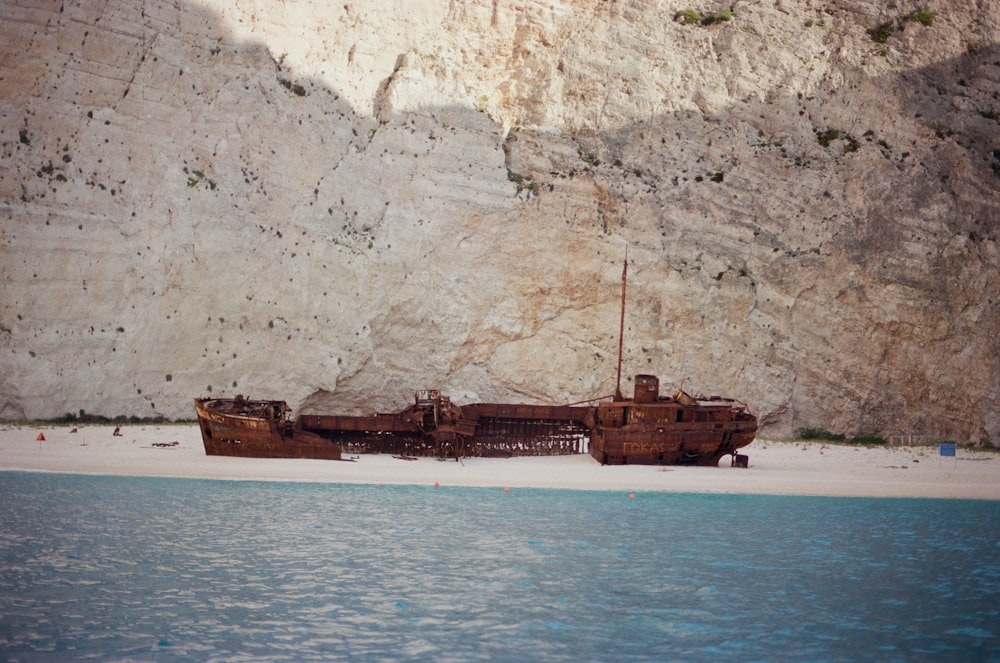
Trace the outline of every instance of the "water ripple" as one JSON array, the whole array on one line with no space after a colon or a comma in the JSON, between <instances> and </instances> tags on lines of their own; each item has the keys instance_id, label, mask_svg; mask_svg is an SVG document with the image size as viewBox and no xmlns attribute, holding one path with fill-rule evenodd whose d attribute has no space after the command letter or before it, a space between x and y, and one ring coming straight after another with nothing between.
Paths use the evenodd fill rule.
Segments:
<instances>
[{"instance_id":1,"label":"water ripple","mask_svg":"<svg viewBox=\"0 0 1000 663\"><path fill-rule=\"evenodd\" d=\"M495 661L500 660L851 660L999 660L1000 563L997 559L1000 505L988 502L652 494L625 501L616 493L531 490L453 489L95 477L0 472L0 657L4 660L369 660Z\"/></svg>"}]
</instances>

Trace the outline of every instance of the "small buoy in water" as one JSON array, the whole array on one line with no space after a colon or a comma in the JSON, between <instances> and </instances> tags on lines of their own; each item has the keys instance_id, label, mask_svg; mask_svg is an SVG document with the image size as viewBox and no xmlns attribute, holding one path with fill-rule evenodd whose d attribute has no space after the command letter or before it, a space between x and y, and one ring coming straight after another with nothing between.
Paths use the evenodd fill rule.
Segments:
<instances>
[{"instance_id":1,"label":"small buoy in water","mask_svg":"<svg viewBox=\"0 0 1000 663\"><path fill-rule=\"evenodd\" d=\"M434 487L439 487L439 482L435 481L434 483Z\"/></svg>"},{"instance_id":2,"label":"small buoy in water","mask_svg":"<svg viewBox=\"0 0 1000 663\"><path fill-rule=\"evenodd\" d=\"M503 492L508 493L510 492L510 488L508 487L504 487Z\"/></svg>"},{"instance_id":3,"label":"small buoy in water","mask_svg":"<svg viewBox=\"0 0 1000 663\"><path fill-rule=\"evenodd\" d=\"M629 495L629 499L633 499L635 498L635 494L634 493L630 493Z\"/></svg>"},{"instance_id":4,"label":"small buoy in water","mask_svg":"<svg viewBox=\"0 0 1000 663\"><path fill-rule=\"evenodd\" d=\"M381 483L377 483L376 486L378 487L382 487L383 484Z\"/></svg>"}]
</instances>

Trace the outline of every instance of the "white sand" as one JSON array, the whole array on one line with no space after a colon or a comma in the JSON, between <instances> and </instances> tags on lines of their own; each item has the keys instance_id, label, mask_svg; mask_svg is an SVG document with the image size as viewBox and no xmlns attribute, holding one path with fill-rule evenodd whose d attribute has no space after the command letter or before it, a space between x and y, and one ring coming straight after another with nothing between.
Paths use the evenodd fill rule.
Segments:
<instances>
[{"instance_id":1,"label":"white sand","mask_svg":"<svg viewBox=\"0 0 1000 663\"><path fill-rule=\"evenodd\" d=\"M464 459L460 462L424 458L408 461L385 455L363 455L353 462L291 459L252 459L206 456L197 425L122 426L122 437L113 437L114 426L59 427L0 426L0 470L16 470L148 476L386 484L418 484L432 486L478 486L502 488L543 487L637 492L648 491L749 494L958 498L1000 500L1000 454L959 449L957 458L941 458L937 446L869 448L815 443L757 440L742 451L750 456L749 469L731 468L727 457L716 467L602 466L586 455L500 459ZM153 445L173 442L179 443L168 448ZM35 441L40 432L46 441Z\"/></svg>"}]
</instances>

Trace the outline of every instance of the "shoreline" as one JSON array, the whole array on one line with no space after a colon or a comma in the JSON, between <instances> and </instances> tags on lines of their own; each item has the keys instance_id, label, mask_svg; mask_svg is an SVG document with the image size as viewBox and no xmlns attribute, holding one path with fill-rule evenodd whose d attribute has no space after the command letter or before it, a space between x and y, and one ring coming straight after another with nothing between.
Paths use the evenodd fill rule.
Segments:
<instances>
[{"instance_id":1,"label":"shoreline","mask_svg":"<svg viewBox=\"0 0 1000 663\"><path fill-rule=\"evenodd\" d=\"M940 458L937 446L864 447L811 441L786 442L758 439L740 451L749 455L749 468L732 468L724 457L719 467L626 465L601 466L588 455L518 457L512 458L465 458L460 461L425 458L405 460L389 455L356 455L341 461L296 459L265 459L206 456L198 427L193 424L141 424L121 426L121 436L113 436L114 424L33 426L9 424L0 426L0 471L17 471L176 478L397 485L458 486L510 489L539 488L611 491L731 494L1000 500L1000 453L958 448L957 457Z\"/></svg>"}]
</instances>

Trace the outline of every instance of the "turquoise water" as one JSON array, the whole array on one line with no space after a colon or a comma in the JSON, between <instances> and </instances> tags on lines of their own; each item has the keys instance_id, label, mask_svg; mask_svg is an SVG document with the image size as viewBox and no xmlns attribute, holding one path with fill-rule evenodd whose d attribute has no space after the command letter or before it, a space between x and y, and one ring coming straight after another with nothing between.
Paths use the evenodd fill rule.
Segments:
<instances>
[{"instance_id":1,"label":"turquoise water","mask_svg":"<svg viewBox=\"0 0 1000 663\"><path fill-rule=\"evenodd\" d=\"M1000 503L974 501L696 495L517 489L513 490L161 479L0 472L0 660L172 660L685 661L1000 661Z\"/></svg>"}]
</instances>

